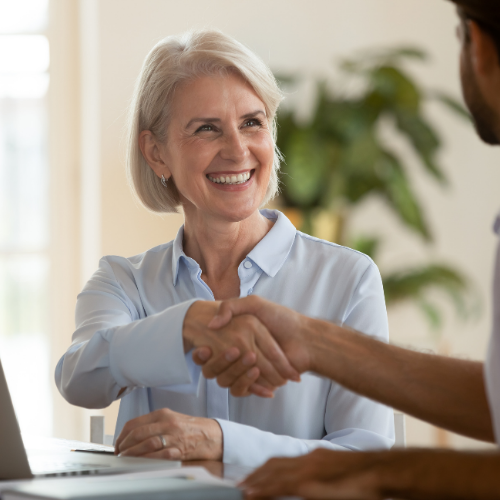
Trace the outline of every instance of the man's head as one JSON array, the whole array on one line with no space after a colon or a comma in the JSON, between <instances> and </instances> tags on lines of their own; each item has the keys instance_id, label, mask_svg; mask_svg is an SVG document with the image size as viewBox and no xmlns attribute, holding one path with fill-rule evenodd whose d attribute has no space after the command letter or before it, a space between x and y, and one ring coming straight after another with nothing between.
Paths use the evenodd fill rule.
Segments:
<instances>
[{"instance_id":1,"label":"man's head","mask_svg":"<svg viewBox=\"0 0 500 500\"><path fill-rule=\"evenodd\" d=\"M500 0L451 0L456 4L460 20L459 32L462 46L460 63L462 87L465 101L474 119L478 133L483 140L490 144L500 144Z\"/></svg>"}]
</instances>

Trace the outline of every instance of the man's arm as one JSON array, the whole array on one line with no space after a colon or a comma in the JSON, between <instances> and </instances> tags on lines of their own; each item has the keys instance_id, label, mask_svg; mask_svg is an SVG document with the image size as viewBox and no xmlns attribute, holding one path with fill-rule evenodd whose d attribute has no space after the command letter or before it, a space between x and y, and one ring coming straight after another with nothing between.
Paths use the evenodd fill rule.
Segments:
<instances>
[{"instance_id":1,"label":"man's arm","mask_svg":"<svg viewBox=\"0 0 500 500\"><path fill-rule=\"evenodd\" d=\"M384 452L356 453L334 452L327 450L317 450L305 456L290 459L284 458L272 459L244 480L241 486L245 489L246 498L255 498L291 495L309 498L318 498L372 500L389 498L414 499L446 499L481 500L500 498L500 482L497 477L500 466L500 454L492 453L467 453L442 450L419 450L415 449Z\"/></svg>"},{"instance_id":2,"label":"man's arm","mask_svg":"<svg viewBox=\"0 0 500 500\"><path fill-rule=\"evenodd\" d=\"M351 390L433 424L467 436L487 441L494 441L493 429L484 384L482 363L416 352L380 342L357 332L343 328L328 322L308 318L296 312L258 297L254 296L223 302L218 314L210 324L211 328L218 328L227 322L232 316L245 313L255 315L272 333L292 364L299 372L312 371L332 379ZM195 361L204 365L203 372L206 377L216 378L223 387L235 387L240 391L244 382L233 375L238 372L238 360L231 365L221 356L205 361L210 354L202 350L194 354Z\"/></svg>"}]
</instances>

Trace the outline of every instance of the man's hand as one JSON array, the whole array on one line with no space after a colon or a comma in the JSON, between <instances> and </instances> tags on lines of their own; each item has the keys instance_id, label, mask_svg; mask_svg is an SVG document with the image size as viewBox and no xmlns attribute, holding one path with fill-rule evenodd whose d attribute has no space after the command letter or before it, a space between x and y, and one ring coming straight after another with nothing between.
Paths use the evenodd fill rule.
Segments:
<instances>
[{"instance_id":1,"label":"man's hand","mask_svg":"<svg viewBox=\"0 0 500 500\"><path fill-rule=\"evenodd\" d=\"M309 498L337 498L345 500L381 500L386 497L381 493L380 466L382 453L364 453L318 449L309 454L295 458L275 458L270 460L263 466L246 478L240 485L245 491L245 498L252 498L282 496L297 496Z\"/></svg>"},{"instance_id":2,"label":"man's hand","mask_svg":"<svg viewBox=\"0 0 500 500\"><path fill-rule=\"evenodd\" d=\"M223 449L222 440L222 431L216 420L199 417L193 417L175 412L165 408L134 419L126 423L115 445L115 453L121 456L177 460L222 460Z\"/></svg>"},{"instance_id":3,"label":"man's hand","mask_svg":"<svg viewBox=\"0 0 500 500\"><path fill-rule=\"evenodd\" d=\"M308 318L292 310L256 296L251 296L241 299L232 299L221 302L217 313L208 325L217 334L242 315L250 315L258 320L272 335L286 357L297 372L302 373L311 369L311 358L307 343L304 339ZM204 377L211 378L217 377L217 382L224 387L231 387L231 393L235 396L245 396L248 392L260 395L262 378L256 381L241 376L244 368L244 356L239 356L235 361L236 351L231 358L228 352L214 352L208 345L202 343L203 347L196 350L193 354L194 361L203 366ZM275 354L263 347L261 352L271 360Z\"/></svg>"},{"instance_id":4,"label":"man's hand","mask_svg":"<svg viewBox=\"0 0 500 500\"><path fill-rule=\"evenodd\" d=\"M283 385L289 380L301 380L298 372L291 364L276 341L258 318L247 314L241 314L230 318L216 330L207 327L218 310L218 303L197 301L189 309L184 320L183 335L186 351L203 346L208 348L220 367L227 367L231 365L230 376L223 377L218 383L223 387L230 387L232 395L245 396L250 394L248 388L257 381L259 382L252 392L262 397L272 397L274 389ZM202 370L206 378L214 378L217 374L210 369L215 364L211 363L207 369Z\"/></svg>"}]
</instances>

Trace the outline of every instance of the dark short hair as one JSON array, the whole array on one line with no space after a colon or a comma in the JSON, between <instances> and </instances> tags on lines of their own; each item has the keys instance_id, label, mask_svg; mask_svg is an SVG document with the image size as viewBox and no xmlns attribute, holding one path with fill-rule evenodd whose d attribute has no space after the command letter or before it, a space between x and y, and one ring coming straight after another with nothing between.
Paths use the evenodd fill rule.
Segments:
<instances>
[{"instance_id":1,"label":"dark short hair","mask_svg":"<svg viewBox=\"0 0 500 500\"><path fill-rule=\"evenodd\" d=\"M450 0L457 5L459 13L463 19L475 21L483 31L490 35L496 46L500 62L500 0Z\"/></svg>"}]
</instances>

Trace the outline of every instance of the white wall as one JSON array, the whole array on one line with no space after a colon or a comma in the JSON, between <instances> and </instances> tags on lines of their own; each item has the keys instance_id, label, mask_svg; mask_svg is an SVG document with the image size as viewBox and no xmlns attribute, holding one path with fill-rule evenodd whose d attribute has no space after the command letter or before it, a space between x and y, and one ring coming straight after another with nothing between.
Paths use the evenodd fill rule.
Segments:
<instances>
[{"instance_id":1,"label":"white wall","mask_svg":"<svg viewBox=\"0 0 500 500\"><path fill-rule=\"evenodd\" d=\"M426 49L433 58L428 65L413 65L411 69L421 82L459 95L457 58L458 46L454 33L457 20L452 5L444 0L259 0L244 3L231 0L183 0L99 0L98 5L99 70L94 74L100 93L100 114L95 129L99 135L101 172L101 229L97 239L102 243L101 254L131 255L173 238L181 220L178 216L161 218L147 213L133 202L125 182L123 128L126 108L144 56L160 38L197 26L214 26L235 37L253 50L277 72L299 72L312 76L328 75L334 60L355 50L369 47L414 44ZM489 329L489 289L495 240L490 229L494 214L500 208L498 152L481 144L469 127L452 119L435 105L428 110L447 142L441 159L452 182L448 190L438 188L417 170L412 174L418 187L436 238L432 256L458 266L474 279L484 304L482 318L475 323L461 324L451 316L443 335L449 344L450 352L477 359L483 358ZM360 208L354 216L353 231L379 232L386 235L388 243L380 263L382 270L428 258L429 254L413 236L406 233L381 204L371 201ZM420 348L435 348L437 344L429 333L427 326L411 308L400 308L390 311L391 336L395 342ZM431 444L435 442L435 432L430 427L411 420L408 425L408 441L412 444ZM292 99L307 102L311 95L305 91ZM413 161L406 145L396 140L395 144ZM452 445L467 446L472 443L452 437Z\"/></svg>"}]
</instances>

